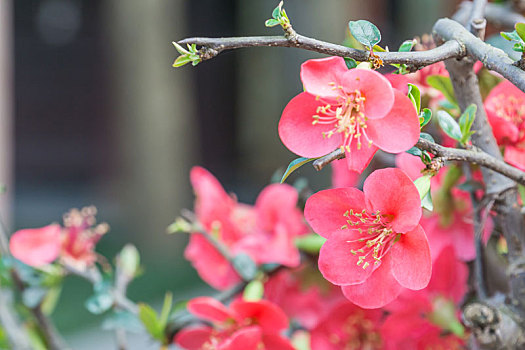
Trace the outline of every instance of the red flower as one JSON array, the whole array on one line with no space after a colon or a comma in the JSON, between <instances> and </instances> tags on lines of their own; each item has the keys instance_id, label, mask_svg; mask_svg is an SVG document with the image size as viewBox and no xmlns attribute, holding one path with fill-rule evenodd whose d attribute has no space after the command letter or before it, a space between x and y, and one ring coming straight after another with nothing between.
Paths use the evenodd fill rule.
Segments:
<instances>
[{"instance_id":1,"label":"red flower","mask_svg":"<svg viewBox=\"0 0 525 350\"><path fill-rule=\"evenodd\" d=\"M213 298L207 297L200 297L191 300L187 305L188 311L201 319L212 323L213 327L203 326L184 329L177 333L174 339L175 343L185 349L192 350L205 350L209 349L228 350L257 350L261 348L271 350L293 350L292 344L279 334L288 327L288 319L282 310L273 303L263 300L255 302L250 302L239 299L232 302L229 308Z\"/></svg>"},{"instance_id":2,"label":"red flower","mask_svg":"<svg viewBox=\"0 0 525 350\"><path fill-rule=\"evenodd\" d=\"M505 146L504 157L506 162L525 171L525 93L506 80L499 84L490 92L485 101L484 106L486 110L488 119L492 127L494 135L499 145Z\"/></svg>"},{"instance_id":3,"label":"red flower","mask_svg":"<svg viewBox=\"0 0 525 350\"><path fill-rule=\"evenodd\" d=\"M318 157L326 154L339 147L345 151L349 169L361 173L368 164L378 148L388 152L397 153L407 150L417 142L419 135L419 123L417 114L410 100L399 91L392 88L387 79L375 71L364 69L347 69L343 59L339 57L309 60L301 66L301 78L306 92L301 93L291 100L284 110L279 125L279 134L282 141L291 151L304 157Z\"/></svg>"},{"instance_id":4,"label":"red flower","mask_svg":"<svg viewBox=\"0 0 525 350\"><path fill-rule=\"evenodd\" d=\"M326 281L314 266L306 265L299 269L291 270L288 269L279 271L277 274L271 276L264 287L264 294L266 299L280 306L285 313L291 318L297 321L306 329L311 329L317 325L322 318L326 315L328 310L332 305L337 304L342 300L345 300L340 289Z\"/></svg>"},{"instance_id":5,"label":"red flower","mask_svg":"<svg viewBox=\"0 0 525 350\"><path fill-rule=\"evenodd\" d=\"M449 246L442 251L433 264L433 273L430 283L425 289L418 291L407 290L401 294L399 298L387 307L390 312L382 327L386 350L393 350L405 348L410 349L461 349L464 342L463 335L464 330L457 318L459 311L458 305L462 300L467 289L468 270L467 265L457 259L453 248Z\"/></svg>"},{"instance_id":6,"label":"red flower","mask_svg":"<svg viewBox=\"0 0 525 350\"><path fill-rule=\"evenodd\" d=\"M353 188L343 188L320 191L309 198L305 208L305 217L314 230L327 239L320 251L319 268L324 277L331 282L342 287L343 292L349 300L364 308L379 308L394 300L404 288L418 290L426 287L430 279L431 271L431 261L430 252L426 236L419 223L421 215L421 203L418 191L407 175L398 169L389 168L374 171L365 181L363 192Z\"/></svg>"},{"instance_id":7,"label":"red flower","mask_svg":"<svg viewBox=\"0 0 525 350\"><path fill-rule=\"evenodd\" d=\"M343 158L342 160L336 160L331 163L332 169L332 188L347 187L351 187L355 186L358 182L360 177L360 173L353 171L349 170L346 162Z\"/></svg>"},{"instance_id":8,"label":"red flower","mask_svg":"<svg viewBox=\"0 0 525 350\"><path fill-rule=\"evenodd\" d=\"M351 349L376 350L383 349L380 331L380 323L382 316L382 310L364 310L346 301L338 304L331 308L327 314L311 332L311 350L330 350Z\"/></svg>"},{"instance_id":9,"label":"red flower","mask_svg":"<svg viewBox=\"0 0 525 350\"><path fill-rule=\"evenodd\" d=\"M300 259L299 253L294 244L294 237L308 232L300 211L296 206L298 196L297 192L292 186L274 184L266 187L259 195L254 207L239 203L226 193L216 178L205 169L198 167L193 167L190 176L196 195L195 210L198 220L208 234L214 235L228 250L233 255L243 253L248 254L257 263L276 263L287 266L294 267L299 265ZM216 289L226 289L241 280L227 259L223 256L199 233L191 234L189 243L185 251L185 257L190 260L202 279Z\"/></svg>"},{"instance_id":10,"label":"red flower","mask_svg":"<svg viewBox=\"0 0 525 350\"><path fill-rule=\"evenodd\" d=\"M97 242L108 230L107 224L100 224L94 227L95 221L96 209L93 207L86 207L81 210L73 209L64 215L64 227L55 224L35 229L25 229L15 232L10 239L10 250L14 257L28 265L36 267L42 266L50 263L60 257L63 263L72 265L79 269L84 269L93 264L96 260L96 255L94 251Z\"/></svg>"}]
</instances>

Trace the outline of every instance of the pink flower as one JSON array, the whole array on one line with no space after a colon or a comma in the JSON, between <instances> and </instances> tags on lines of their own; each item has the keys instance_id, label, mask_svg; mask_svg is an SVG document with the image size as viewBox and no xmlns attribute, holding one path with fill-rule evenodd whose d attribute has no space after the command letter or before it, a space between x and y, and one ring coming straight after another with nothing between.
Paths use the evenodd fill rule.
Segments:
<instances>
[{"instance_id":1,"label":"pink flower","mask_svg":"<svg viewBox=\"0 0 525 350\"><path fill-rule=\"evenodd\" d=\"M279 271L277 274L271 276L265 285L264 292L266 299L280 306L285 313L291 318L297 321L306 329L311 329L316 326L321 319L326 315L328 310L332 305L336 304L345 299L339 288L325 281L315 266L306 265L299 269L291 270L288 269Z\"/></svg>"},{"instance_id":2,"label":"pink flower","mask_svg":"<svg viewBox=\"0 0 525 350\"><path fill-rule=\"evenodd\" d=\"M51 263L59 257L64 264L72 265L79 269L84 269L93 264L96 260L96 254L94 251L97 241L108 231L108 225L103 223L95 226L95 221L96 209L93 207L86 207L81 210L73 209L64 215L64 227L54 224L40 228L34 229L23 229L18 231L13 234L10 240L10 250L14 257L28 265L36 267L42 266Z\"/></svg>"},{"instance_id":3,"label":"pink flower","mask_svg":"<svg viewBox=\"0 0 525 350\"><path fill-rule=\"evenodd\" d=\"M382 318L382 310L364 310L346 301L336 305L329 310L326 315L311 332L311 350L318 350L363 349L370 350L378 350L383 349L382 338L380 332L380 322Z\"/></svg>"},{"instance_id":4,"label":"pink flower","mask_svg":"<svg viewBox=\"0 0 525 350\"><path fill-rule=\"evenodd\" d=\"M525 94L506 79L499 84L490 92L485 101L484 106L495 137L499 145L505 146L504 157L506 162L525 171Z\"/></svg>"},{"instance_id":5,"label":"pink flower","mask_svg":"<svg viewBox=\"0 0 525 350\"><path fill-rule=\"evenodd\" d=\"M345 151L348 168L361 173L368 164L378 148L388 152L397 153L407 150L417 142L419 135L419 121L414 107L408 98L399 91L392 88L387 79L375 71L363 69L347 69L343 59L339 56L330 58L309 60L301 66L301 78L306 92L299 94L290 101L284 110L279 125L279 135L285 146L295 153L304 157L317 157L325 155L338 147Z\"/></svg>"},{"instance_id":6,"label":"pink flower","mask_svg":"<svg viewBox=\"0 0 525 350\"><path fill-rule=\"evenodd\" d=\"M343 159L339 160L336 160L331 163L332 169L332 188L347 187L351 187L356 186L358 182L360 177L360 173L354 171L348 170L347 162Z\"/></svg>"},{"instance_id":7,"label":"pink flower","mask_svg":"<svg viewBox=\"0 0 525 350\"><path fill-rule=\"evenodd\" d=\"M363 308L379 308L394 300L404 288L418 290L427 286L431 273L431 257L426 235L419 223L421 216L421 203L418 191L407 175L398 169L389 168L374 171L366 180L362 192L354 188L343 188L320 191L309 198L305 208L305 216L314 231L327 239L320 251L319 268L324 277L334 284L341 286L344 294L350 301Z\"/></svg>"},{"instance_id":8,"label":"pink flower","mask_svg":"<svg viewBox=\"0 0 525 350\"><path fill-rule=\"evenodd\" d=\"M382 327L382 332L385 342L385 349L394 350L403 348L410 349L461 349L465 339L460 336L463 332L463 328L458 320L459 306L467 290L468 269L466 264L457 259L453 248L450 246L443 249L433 265L433 273L430 283L425 289L418 291L406 290L392 303L386 307L390 313L387 317Z\"/></svg>"},{"instance_id":9,"label":"pink flower","mask_svg":"<svg viewBox=\"0 0 525 350\"><path fill-rule=\"evenodd\" d=\"M199 167L194 167L190 175L192 184L196 193L195 211L198 220L208 234L212 235L222 243L232 255L243 253L249 255L257 264L274 263L292 267L298 266L300 262L299 252L294 244L294 238L307 232L300 210L296 207L298 196L297 191L292 186L274 184L267 186L259 195L254 206L239 203L232 197L227 194L215 177L206 170ZM190 236L190 241L185 251L185 257L190 260L202 279L216 289L226 289L241 280L227 259L216 250L201 233L195 233Z\"/></svg>"},{"instance_id":10,"label":"pink flower","mask_svg":"<svg viewBox=\"0 0 525 350\"><path fill-rule=\"evenodd\" d=\"M205 350L209 349L226 350L256 350L260 349L277 350L293 350L292 344L279 334L288 327L288 319L282 310L273 303L263 300L255 302L250 302L239 299L233 301L228 308L218 301L209 297L200 297L191 300L187 306L189 312L201 319L212 323L214 327L202 326L183 329L173 338L176 344L187 350Z\"/></svg>"}]
</instances>

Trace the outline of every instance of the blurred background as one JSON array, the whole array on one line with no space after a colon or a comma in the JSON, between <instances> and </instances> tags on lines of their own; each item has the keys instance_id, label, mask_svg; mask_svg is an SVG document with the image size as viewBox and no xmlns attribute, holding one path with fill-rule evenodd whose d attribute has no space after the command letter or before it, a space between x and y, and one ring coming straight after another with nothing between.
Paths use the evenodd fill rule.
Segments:
<instances>
[{"instance_id":1,"label":"blurred background","mask_svg":"<svg viewBox=\"0 0 525 350\"><path fill-rule=\"evenodd\" d=\"M193 197L188 175L192 165L202 165L216 175L228 191L235 192L241 201L252 203L277 169L286 167L295 156L282 146L277 134L277 124L285 104L302 89L299 75L300 63L320 55L295 49L257 48L226 52L195 67L171 68L177 53L171 42L190 36L280 35L280 28L265 28L265 24L278 0L15 0L0 0L0 181L7 186L7 193L2 197L1 214L12 230L58 222L69 208L95 205L99 210L98 220L108 222L112 229L99 244L99 251L111 258L129 241L141 250L145 274L130 285L129 294L132 300L154 302L161 299L167 290L174 291L176 298L183 299L191 294L210 293L182 256L187 239L184 235L167 236L164 231L183 208L193 208ZM458 0L286 0L285 7L295 29L301 34L336 43L344 42L348 20L367 19L377 25L383 34L382 44L396 49L402 41L429 31L437 18L452 15ZM66 284L60 304L53 316L59 329L76 349L91 349L107 335L92 336L100 319L89 314L82 305L92 292L89 284L72 277ZM314 190L329 183L329 170L315 175ZM313 170L305 166L298 175L314 179Z\"/></svg>"}]
</instances>

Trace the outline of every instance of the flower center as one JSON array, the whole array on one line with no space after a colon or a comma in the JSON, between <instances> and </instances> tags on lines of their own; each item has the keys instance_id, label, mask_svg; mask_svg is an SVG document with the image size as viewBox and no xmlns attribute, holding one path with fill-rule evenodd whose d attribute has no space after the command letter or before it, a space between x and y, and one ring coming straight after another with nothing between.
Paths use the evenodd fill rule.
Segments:
<instances>
[{"instance_id":1,"label":"flower center","mask_svg":"<svg viewBox=\"0 0 525 350\"><path fill-rule=\"evenodd\" d=\"M346 241L349 243L357 243L361 246L357 249L352 249L351 253L358 257L357 265L365 269L372 264L376 266L380 265L382 257L385 256L395 242L398 235L389 227L390 217L381 214L379 210L374 213L369 213L364 209L360 212L355 212L351 209L342 214L346 219L347 223L341 229L350 229L358 232L360 237L354 240Z\"/></svg>"},{"instance_id":2,"label":"flower center","mask_svg":"<svg viewBox=\"0 0 525 350\"><path fill-rule=\"evenodd\" d=\"M362 311L357 311L348 317L342 325L342 333L330 333L329 340L332 344L337 345L342 349L347 350L355 350L366 349L373 350L382 348L382 342L379 334L373 321L367 319Z\"/></svg>"},{"instance_id":3,"label":"flower center","mask_svg":"<svg viewBox=\"0 0 525 350\"><path fill-rule=\"evenodd\" d=\"M499 102L496 107L496 115L501 118L511 122L518 126L520 126L524 122L525 118L525 104L523 99L519 99L514 96L506 96L501 94L496 97Z\"/></svg>"},{"instance_id":4,"label":"flower center","mask_svg":"<svg viewBox=\"0 0 525 350\"><path fill-rule=\"evenodd\" d=\"M334 83L330 83L333 90L338 90L339 94L335 100L335 103L327 103L323 106L319 106L316 111L317 115L313 115L312 125L323 124L333 125L332 129L322 133L323 137L328 138L337 133L343 134L343 143L341 146L341 150L349 152L353 141L355 140L357 149L360 149L362 145L362 136L369 146L373 143L368 137L366 130L367 126L365 122L369 119L364 115L365 109L364 103L366 99L358 89L349 93L345 91L342 86L338 86Z\"/></svg>"}]
</instances>

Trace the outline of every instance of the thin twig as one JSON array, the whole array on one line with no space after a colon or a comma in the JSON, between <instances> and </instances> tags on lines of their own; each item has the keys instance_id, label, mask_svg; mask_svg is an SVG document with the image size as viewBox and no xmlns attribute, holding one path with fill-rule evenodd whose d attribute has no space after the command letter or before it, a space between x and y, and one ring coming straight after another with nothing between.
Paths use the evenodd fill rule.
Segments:
<instances>
[{"instance_id":1,"label":"thin twig","mask_svg":"<svg viewBox=\"0 0 525 350\"><path fill-rule=\"evenodd\" d=\"M508 4L486 3L484 14L488 22L507 28L512 28L516 23L525 22L525 17L518 13L513 11L510 5ZM472 1L463 1L460 5L459 9L452 18L457 21L463 24L467 24L469 19L473 3Z\"/></svg>"},{"instance_id":2,"label":"thin twig","mask_svg":"<svg viewBox=\"0 0 525 350\"><path fill-rule=\"evenodd\" d=\"M264 36L242 37L216 38L197 37L183 39L177 43L181 45L188 44L195 44L205 48L201 55L203 60L210 59L214 57L223 51L228 50L249 47L293 47L325 54L333 56L350 57L358 61L368 61L370 57L369 51L359 50L311 38L298 34L291 40L284 36ZM380 52L374 53L386 64L396 63L401 64L406 64L417 69L449 58L465 56L464 48L455 41L450 41L438 47L426 51L404 52Z\"/></svg>"},{"instance_id":3,"label":"thin twig","mask_svg":"<svg viewBox=\"0 0 525 350\"><path fill-rule=\"evenodd\" d=\"M525 185L525 172L511 166L482 151L467 150L445 147L429 141L425 139L419 139L415 146L422 150L428 151L438 157L451 161L463 161L481 165L482 166L493 170L521 184ZM313 162L313 165L316 170L320 170L328 164L335 160L345 158L345 152L338 148L325 156L318 159Z\"/></svg>"}]
</instances>

